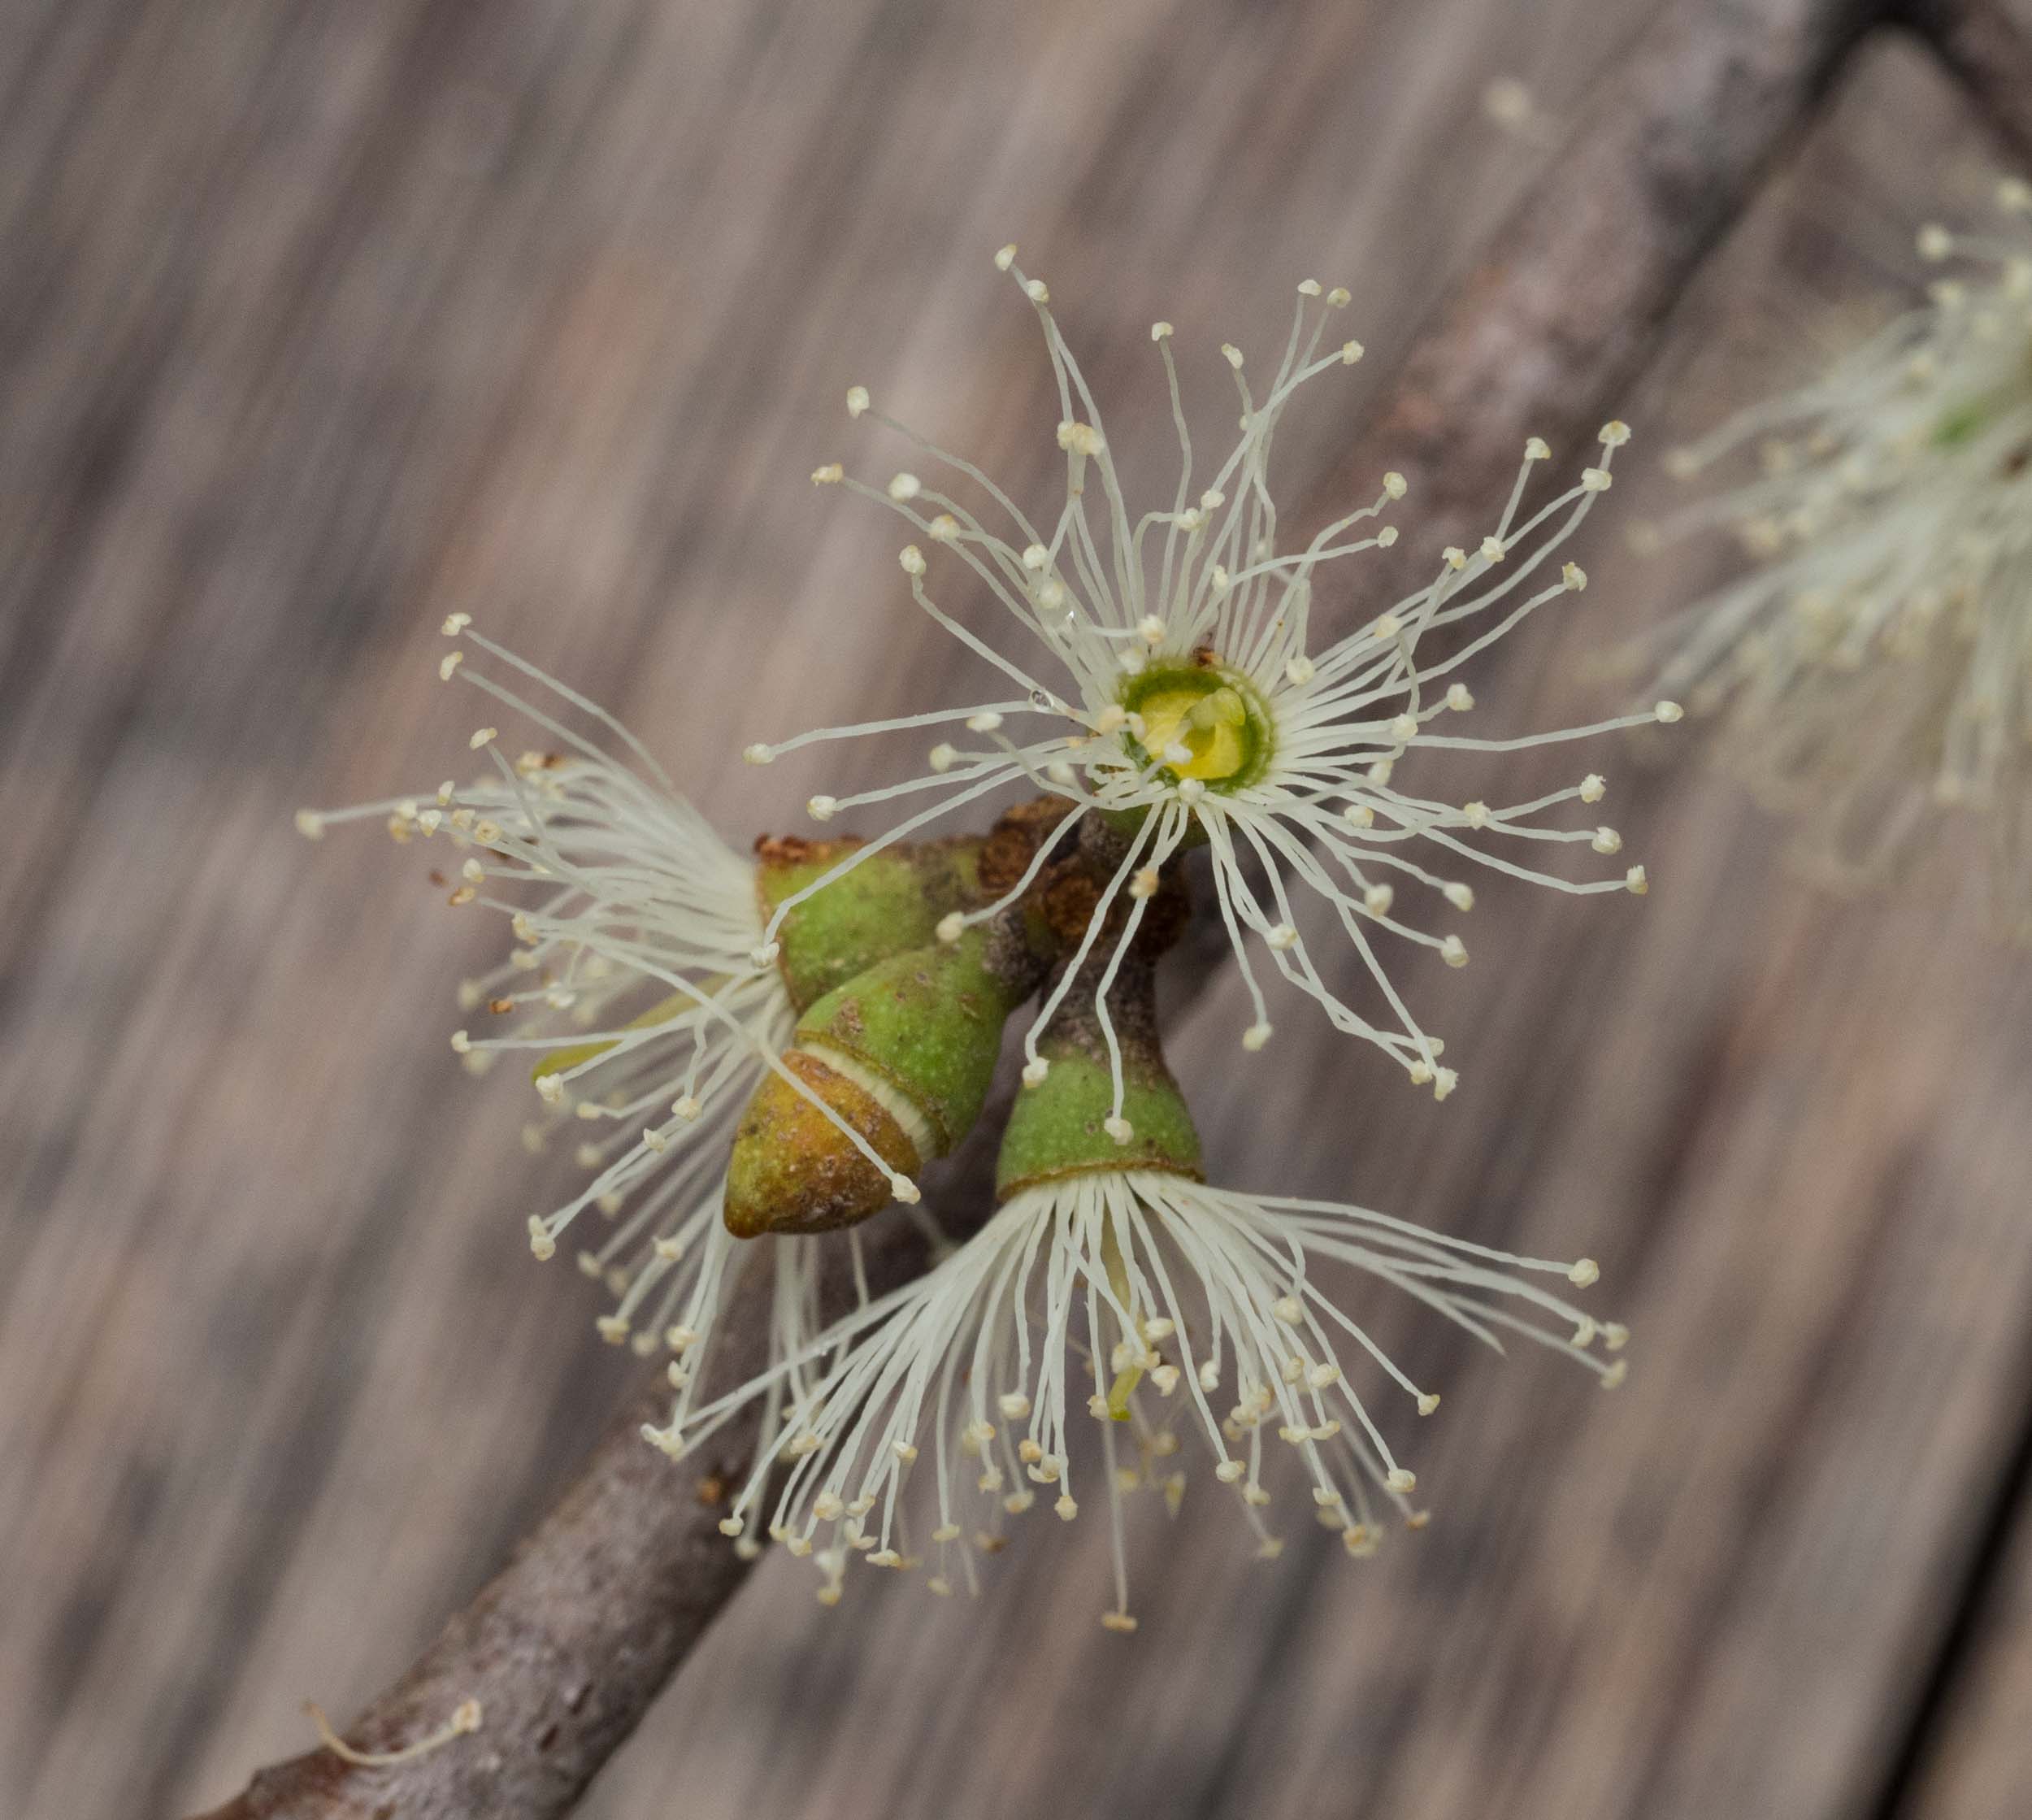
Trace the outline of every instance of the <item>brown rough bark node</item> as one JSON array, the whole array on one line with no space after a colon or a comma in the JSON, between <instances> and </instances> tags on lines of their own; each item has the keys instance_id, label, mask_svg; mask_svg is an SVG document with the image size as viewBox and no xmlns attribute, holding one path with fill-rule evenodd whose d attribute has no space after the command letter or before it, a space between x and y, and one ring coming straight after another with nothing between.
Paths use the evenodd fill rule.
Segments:
<instances>
[{"instance_id":1,"label":"brown rough bark node","mask_svg":"<svg viewBox=\"0 0 2032 1820\"><path fill-rule=\"evenodd\" d=\"M2032 162L2032 24L1999 0L1909 0L1904 15L1913 28L1928 41L1991 125L2020 158Z\"/></svg>"},{"instance_id":2,"label":"brown rough bark node","mask_svg":"<svg viewBox=\"0 0 2032 1820\"><path fill-rule=\"evenodd\" d=\"M1429 540L1459 537L1505 487L1528 434L1568 441L1591 429L1651 353L1680 289L1735 219L1858 37L1888 11L1880 0L1689 0L1670 9L1600 87L1573 143L1514 214L1452 306L1412 351L1392 402L1341 465L1346 490L1370 491L1386 463L1410 477ZM267 1770L207 1820L545 1820L566 1813L635 1725L748 1573L693 1491L701 1469L689 1461L676 1468L639 1440L640 1406L616 1422L559 1505L410 1671L346 1729L357 1748L385 1752L429 1735L468 1699L482 1702L481 1730L397 1766L362 1768L321 1749ZM943 1205L986 1210L992 1195L993 1145L977 1134L948 1175ZM1188 932L1173 990L1188 995L1205 983L1227 945L1217 923L1201 917ZM918 1267L912 1242L878 1247L869 1274L878 1294ZM730 1462L753 1444L753 1427L734 1423L719 1439ZM729 1312L730 1326L759 1327L746 1299Z\"/></svg>"}]
</instances>

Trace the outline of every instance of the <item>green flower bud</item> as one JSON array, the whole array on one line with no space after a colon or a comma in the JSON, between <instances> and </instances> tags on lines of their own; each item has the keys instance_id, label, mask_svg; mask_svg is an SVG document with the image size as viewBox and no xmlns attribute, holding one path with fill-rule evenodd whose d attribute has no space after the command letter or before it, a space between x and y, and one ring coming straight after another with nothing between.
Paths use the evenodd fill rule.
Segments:
<instances>
[{"instance_id":1,"label":"green flower bud","mask_svg":"<svg viewBox=\"0 0 2032 1820\"><path fill-rule=\"evenodd\" d=\"M931 943L940 919L979 900L979 836L936 842L899 845L875 854L791 910L779 931L777 966L792 1008L800 1011L879 960ZM758 903L765 927L783 899L815 882L865 842L853 836L826 842L763 836L756 843ZM710 978L698 982L698 993L674 993L632 1018L623 1027L631 1031L654 1027L688 1013L726 982ZM579 1067L618 1046L610 1038L569 1045L545 1054L532 1069L534 1080Z\"/></svg>"},{"instance_id":2,"label":"green flower bud","mask_svg":"<svg viewBox=\"0 0 2032 1820\"><path fill-rule=\"evenodd\" d=\"M930 843L897 845L869 857L840 879L792 909L776 933L781 949L776 962L793 1006L801 1011L882 959L931 944L940 919L979 900L979 836ZM764 836L756 842L758 898L765 925L784 898L811 885L864 843L855 838L821 841Z\"/></svg>"},{"instance_id":3,"label":"green flower bud","mask_svg":"<svg viewBox=\"0 0 2032 1820\"><path fill-rule=\"evenodd\" d=\"M899 1095L926 1129L920 1140L928 1156L944 1155L971 1127L985 1099L1008 1016L1035 983L1036 968L996 966L991 955L995 938L977 925L950 945L936 944L878 963L810 1008L797 1026L798 1047L836 1063L844 1058Z\"/></svg>"},{"instance_id":4,"label":"green flower bud","mask_svg":"<svg viewBox=\"0 0 2032 1820\"><path fill-rule=\"evenodd\" d=\"M867 1088L815 1056L794 1049L784 1057L784 1066L823 1104L815 1105L773 1071L756 1092L737 1127L728 1170L723 1218L735 1237L814 1233L857 1223L879 1210L892 1198L892 1184L843 1132L838 1120L850 1125L894 1170L908 1175L918 1166L918 1149L888 1110Z\"/></svg>"},{"instance_id":5,"label":"green flower bud","mask_svg":"<svg viewBox=\"0 0 2032 1820\"><path fill-rule=\"evenodd\" d=\"M902 1175L913 1175L923 1162L949 1152L977 1119L993 1075L1008 1015L1033 989L1042 966L1024 936L1020 911L870 966L810 1006L786 1062ZM726 1202L725 1223L736 1236L810 1231L850 1223L875 1214L890 1198L891 1185L846 1136L778 1079L760 1089L736 1133Z\"/></svg>"}]
</instances>

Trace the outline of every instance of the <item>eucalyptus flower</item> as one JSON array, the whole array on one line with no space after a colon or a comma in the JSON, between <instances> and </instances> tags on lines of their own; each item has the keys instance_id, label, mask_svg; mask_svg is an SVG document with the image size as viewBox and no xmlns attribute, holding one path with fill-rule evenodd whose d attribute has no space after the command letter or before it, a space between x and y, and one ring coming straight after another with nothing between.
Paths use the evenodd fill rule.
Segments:
<instances>
[{"instance_id":1,"label":"eucalyptus flower","mask_svg":"<svg viewBox=\"0 0 2032 1820\"><path fill-rule=\"evenodd\" d=\"M1463 914L1475 902L1470 876L1483 868L1577 894L1648 888L1643 867L1578 882L1517 857L1575 845L1610 856L1622 847L1616 830L1561 813L1599 802L1605 787L1599 774L1523 801L1444 800L1412 793L1396 775L1406 756L1433 750L1502 754L1679 714L1671 703L1594 725L1504 739L1453 731L1475 702L1461 676L1475 656L1543 606L1584 588L1586 574L1558 554L1611 483L1610 461L1630 432L1618 422L1602 428L1599 461L1541 503L1526 504L1534 471L1552 452L1533 437L1503 510L1475 549L1447 549L1429 583L1338 639L1313 636L1314 589L1326 565L1395 543L1385 512L1408 491L1401 476L1386 474L1378 495L1292 547L1281 548L1268 468L1274 428L1300 387L1361 357L1358 341L1330 342L1328 326L1349 296L1308 280L1275 371L1259 394L1239 348L1222 349L1241 402L1240 438L1198 479L1166 323L1151 331L1166 371L1181 458L1177 487L1158 508L1132 515L1097 406L1050 311L1045 285L1022 273L1008 247L996 256L1036 308L1057 383L1065 494L1037 521L977 467L875 411L864 388L849 391L849 413L885 424L955 480L953 493L907 471L874 488L830 463L814 474L891 507L922 535L899 558L916 606L1004 678L1000 698L749 746L749 761L762 764L814 742L949 726L971 737L934 745L924 774L856 796L813 796L809 811L822 822L852 808L931 800L843 862L843 870L941 817L1014 784L1052 791L1075 805L1053 836L1066 842L1089 817L1134 828L1087 932L1092 950L1118 903L1132 906L1110 953L1124 953L1165 863L1190 844L1210 848L1217 901L1253 1010L1242 1046L1260 1050L1273 1031L1261 975L1267 966L1318 1003L1338 1028L1372 1041L1444 1097L1456 1075L1391 983L1374 939L1379 932L1465 964L1462 937L1422 926L1428 901ZM925 545L972 576L1017 628L1014 654L934 600ZM1357 1010L1328 984L1299 922L1309 898L1361 957L1381 1006ZM1041 1045L1081 969L1069 967L1026 1038L1026 1082L1035 1085L1049 1067ZM939 932L948 941L1000 913L1031 887L1027 876L996 901L949 914ZM1118 1071L1112 1118L1124 1121ZM1105 970L1096 1002L1105 1031Z\"/></svg>"},{"instance_id":2,"label":"eucalyptus flower","mask_svg":"<svg viewBox=\"0 0 2032 1820\"><path fill-rule=\"evenodd\" d=\"M1046 1039L1049 1077L1018 1100L1001 1150L998 1210L983 1228L916 1281L860 1308L753 1378L706 1402L681 1397L666 1426L645 1427L646 1439L680 1457L756 1401L767 1397L765 1448L719 1527L746 1542L759 1530L821 1570L820 1600L836 1604L850 1562L905 1569L931 1559L931 1590L949 1593L956 1562L971 1579L976 1556L1004 1545L1004 1520L1044 1501L1069 1522L1098 1493L1106 1498L1117 1585L1103 1624L1130 1631L1124 1502L1134 1492L1154 1490L1174 1512L1187 1486L1183 1449L1196 1442L1237 1500L1266 1557L1282 1546L1266 1520L1275 1479L1298 1481L1298 1497L1359 1557L1376 1550L1387 1510L1415 1529L1427 1519L1410 1497L1416 1488L1351 1374L1358 1365L1426 1416L1440 1400L1400 1369L1345 1305L1348 1279L1363 1275L1387 1284L1496 1349L1519 1337L1569 1356L1613 1388L1623 1375L1624 1328L1588 1316L1535 1279L1591 1284L1596 1266L1513 1256L1351 1205L1224 1190L1205 1185L1192 1118L1157 1049L1145 961L1131 959L1111 984L1126 1049L1134 1136L1125 1149L1102 1123L1114 1093L1106 1048L1083 1005ZM919 1470L931 1482L915 1504L908 1492Z\"/></svg>"},{"instance_id":3,"label":"eucalyptus flower","mask_svg":"<svg viewBox=\"0 0 2032 1820\"><path fill-rule=\"evenodd\" d=\"M1971 235L1930 224L1917 237L1921 258L1966 268L1803 388L1757 405L1671 461L1683 476L1752 446L1761 466L1757 477L1694 506L1658 529L1665 538L1716 525L1734 531L1752 561L1746 573L1669 624L1661 684L1725 722L1720 747L1730 765L1808 819L1808 846L1843 872L1868 875L1913 859L1952 807L1975 810L1987 823L1996 900L2008 925L2032 936L2032 187L2014 179L2000 186L1999 229Z\"/></svg>"},{"instance_id":4,"label":"eucalyptus flower","mask_svg":"<svg viewBox=\"0 0 2032 1820\"><path fill-rule=\"evenodd\" d=\"M523 1137L533 1152L568 1130L586 1179L561 1205L527 1220L532 1251L546 1259L591 1216L598 1231L577 1253L581 1269L605 1284L614 1304L597 1324L604 1337L645 1355L668 1346L680 1376L704 1371L727 1295L753 1268L771 1269L770 1357L797 1357L816 1331L822 1241L798 1233L748 1243L727 1218L729 1149L737 1119L762 1084L774 1081L808 1120L875 1166L884 1190L914 1202L915 1187L782 1059L804 1010L897 949L931 942L937 920L966 897L975 841L890 849L858 871L851 891L811 897L764 947L763 930L777 902L833 867L852 843L762 840L752 857L736 854L680 794L643 744L606 711L472 628L457 614L442 628L457 644L439 665L441 679L473 685L550 742L510 759L494 725L479 728L469 743L492 767L475 780L342 809L300 811L297 826L314 840L336 824L380 822L395 841L448 845L449 903L488 909L506 918L512 940L498 966L459 987L461 1008L488 1021L454 1032L450 1045L476 1074L505 1059L525 1066L540 1106ZM527 680L533 700L492 671Z\"/></svg>"}]
</instances>

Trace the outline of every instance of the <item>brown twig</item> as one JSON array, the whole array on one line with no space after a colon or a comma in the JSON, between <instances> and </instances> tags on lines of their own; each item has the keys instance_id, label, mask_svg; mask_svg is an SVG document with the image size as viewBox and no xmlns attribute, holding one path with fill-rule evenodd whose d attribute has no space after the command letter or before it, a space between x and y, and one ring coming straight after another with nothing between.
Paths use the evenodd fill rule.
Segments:
<instances>
[{"instance_id":1,"label":"brown twig","mask_svg":"<svg viewBox=\"0 0 2032 1820\"><path fill-rule=\"evenodd\" d=\"M1413 351L1388 409L1342 467L1366 491L1386 463L1406 471L1420 493L1422 543L1463 528L1506 488L1525 436L1570 437L1591 428L1652 351L1676 298L1707 251L1732 222L1855 40L1887 10L1878 0L1679 0L1606 79L1556 170L1519 207L1459 299ZM748 1569L716 1530L719 1512L636 1433L646 1410L661 1415L660 1396L647 1391L602 1440L562 1502L417 1663L348 1729L356 1750L386 1753L436 1732L464 1701L481 1703L480 1729L394 1766L362 1766L322 1749L267 1770L209 1820L546 1820L567 1813L745 1578ZM986 1210L992 1189L992 1145L980 1138L948 1175L942 1205ZM1201 918L1187 936L1188 962L1172 970L1182 998L1212 976L1226 944L1218 927ZM910 1242L901 1240L877 1251L869 1274L879 1292L918 1267ZM730 1462L753 1448L753 1424L734 1423L719 1436ZM762 1327L745 1302L727 1314L729 1329Z\"/></svg>"},{"instance_id":2,"label":"brown twig","mask_svg":"<svg viewBox=\"0 0 2032 1820\"><path fill-rule=\"evenodd\" d=\"M510 1563L450 1622L428 1652L345 1731L346 1742L359 1754L395 1752L444 1729L462 1705L479 1702L478 1728L393 1765L365 1765L323 1748L257 1773L249 1787L208 1820L384 1820L388 1818L552 1816L567 1813L599 1768L627 1737L677 1665L746 1578L749 1566L719 1531L714 1463L724 1459L727 1478L745 1470L758 1436L759 1407L720 1430L707 1457L675 1466L640 1439L640 1425L664 1418L669 1397L658 1375L630 1398L561 1502L519 1547ZM869 1279L878 1294L922 1268L922 1245L907 1231L869 1249ZM750 1284L724 1318L729 1334L760 1335L766 1325L759 1282ZM761 1364L759 1341L745 1360L736 1346L730 1367L744 1371Z\"/></svg>"},{"instance_id":3,"label":"brown twig","mask_svg":"<svg viewBox=\"0 0 2032 1820\"><path fill-rule=\"evenodd\" d=\"M1761 176L1804 124L1849 49L1890 11L1882 0L1709 0L1671 7L1585 104L1583 127L1559 154L1551 173L1515 210L1450 306L1410 352L1389 409L1348 467L1351 490L1364 491L1384 460L1408 476L1418 509L1421 557L1444 541L1478 541L1491 500L1503 497L1526 437L1542 435L1558 449L1591 432L1643 368L1678 298L1704 256L1739 216Z\"/></svg>"},{"instance_id":4,"label":"brown twig","mask_svg":"<svg viewBox=\"0 0 2032 1820\"><path fill-rule=\"evenodd\" d=\"M666 1417L670 1396L659 1371L626 1401L564 1498L519 1547L510 1563L452 1621L424 1656L347 1730L342 1753L328 1746L257 1773L247 1790L202 1820L374 1820L560 1815L568 1811L750 1570L719 1530L724 1489L745 1471L757 1442L762 1405L744 1411L716 1432L711 1448L676 1466L641 1439L641 1425ZM1002 1083L970 1137L928 1182L956 1238L992 1207L996 1135L1005 1121L1013 1087ZM720 1321L730 1351L715 1368L735 1382L762 1366L768 1280L761 1275L741 1285ZM865 1251L867 1287L878 1297L923 1268L923 1244L914 1229L892 1220ZM1226 936L1188 923L1179 975L1188 997L1226 952ZM830 1299L844 1305L844 1282L827 1285Z\"/></svg>"},{"instance_id":5,"label":"brown twig","mask_svg":"<svg viewBox=\"0 0 2032 1820\"><path fill-rule=\"evenodd\" d=\"M2000 0L1908 0L1905 19L1930 44L1991 124L2021 158L2032 161L2032 25Z\"/></svg>"}]
</instances>

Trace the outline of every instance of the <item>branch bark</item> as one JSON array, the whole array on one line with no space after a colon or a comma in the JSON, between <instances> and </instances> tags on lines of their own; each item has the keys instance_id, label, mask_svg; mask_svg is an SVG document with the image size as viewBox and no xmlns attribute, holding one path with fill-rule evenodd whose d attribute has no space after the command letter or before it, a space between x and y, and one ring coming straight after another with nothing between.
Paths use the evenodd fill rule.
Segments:
<instances>
[{"instance_id":1,"label":"branch bark","mask_svg":"<svg viewBox=\"0 0 2032 1820\"><path fill-rule=\"evenodd\" d=\"M346 1730L346 1742L363 1753L396 1752L442 1729L465 1701L480 1701L480 1729L395 1766L366 1766L322 1748L257 1773L249 1787L206 1820L449 1820L449 1817L557 1816L567 1813L750 1570L715 1526L723 1513L710 1482L744 1473L758 1436L760 1405L716 1435L708 1457L675 1465L640 1439L640 1424L664 1418L670 1396L658 1373L631 1396L558 1505L417 1662ZM869 1279L878 1296L922 1268L923 1244L907 1230L869 1251ZM768 1316L760 1279L743 1285L726 1317L729 1334L762 1335ZM743 1374L762 1363L759 1338L747 1349L734 1347L728 1363Z\"/></svg>"},{"instance_id":2,"label":"branch bark","mask_svg":"<svg viewBox=\"0 0 2032 1820\"><path fill-rule=\"evenodd\" d=\"M716 1527L724 1511L710 1482L732 1483L753 1455L760 1404L720 1430L706 1455L675 1465L640 1438L641 1424L665 1418L670 1396L659 1369L629 1396L559 1503L410 1670L345 1730L345 1742L362 1754L392 1753L443 1730L466 1701L480 1703L480 1728L395 1766L362 1766L323 1748L257 1772L246 1790L200 1820L545 1820L567 1813L606 1759L617 1749L751 1570ZM979 1210L943 1221L957 1238L992 1206L996 1141L1014 1088L1002 1083L970 1137L927 1185L940 1208ZM721 1362L731 1382L762 1365L768 1312L764 1279L743 1284L722 1320L728 1336L752 1336ZM1168 966L1174 1001L1188 1003L1227 953L1225 932L1204 918L1190 924ZM923 1268L923 1245L915 1230L894 1219L865 1253L869 1290L879 1297Z\"/></svg>"},{"instance_id":3,"label":"branch bark","mask_svg":"<svg viewBox=\"0 0 2032 1820\"><path fill-rule=\"evenodd\" d=\"M1582 130L1500 234L1490 257L1411 354L1390 404L1340 467L1356 491L1370 492L1384 464L1405 471L1418 490L1422 544L1458 536L1507 489L1527 433L1568 439L1590 430L1654 349L1675 299L1709 249L1737 217L1853 43L1887 8L1877 0L1679 0L1599 86ZM321 1749L267 1770L209 1820L554 1820L570 1809L745 1579L748 1569L716 1530L719 1511L636 1434L647 1409L661 1416L661 1394L646 1388L603 1438L563 1500L416 1664L347 1730L358 1750L396 1750L442 1727L463 1701L482 1703L482 1728L396 1766L365 1767ZM992 1199L993 1113L946 1178L941 1205L985 1210ZM1197 993L1227 951L1219 926L1201 918L1170 971L1174 1005ZM871 1256L871 1282L879 1293L918 1268L913 1241L900 1237ZM752 1424L722 1431L730 1463L753 1448ZM760 1331L760 1305L745 1300L728 1313L732 1327Z\"/></svg>"},{"instance_id":4,"label":"branch bark","mask_svg":"<svg viewBox=\"0 0 2032 1820\"><path fill-rule=\"evenodd\" d=\"M479 1731L391 1767L363 1766L323 1748L258 1772L246 1791L216 1811L215 1820L257 1818L563 1814L631 1730L669 1673L745 1578L749 1566L714 1530L709 1512L635 1430L644 1419L661 1419L664 1399L645 1384L600 1441L580 1477L501 1572L452 1621L424 1656L347 1730L348 1742L364 1753L397 1751L442 1728L464 1701L478 1699L484 1714Z\"/></svg>"},{"instance_id":5,"label":"branch bark","mask_svg":"<svg viewBox=\"0 0 2032 1820\"><path fill-rule=\"evenodd\" d=\"M2019 157L2032 161L2032 24L2002 0L1909 0L1905 15L1911 26L1930 43L1950 72L1960 80L1984 116Z\"/></svg>"},{"instance_id":6,"label":"branch bark","mask_svg":"<svg viewBox=\"0 0 2032 1820\"><path fill-rule=\"evenodd\" d=\"M1487 254L1409 356L1389 406L1344 467L1348 492L1373 492L1376 471L1387 464L1406 475L1418 515L1421 561L1439 544L1478 541L1491 503L1507 492L1526 437L1541 435L1568 461L1645 365L1678 296L1704 257L1738 219L1762 177L1803 126L1851 48L1891 10L1882 0L1695 0L1669 7L1584 105L1583 126L1496 236Z\"/></svg>"}]
</instances>

